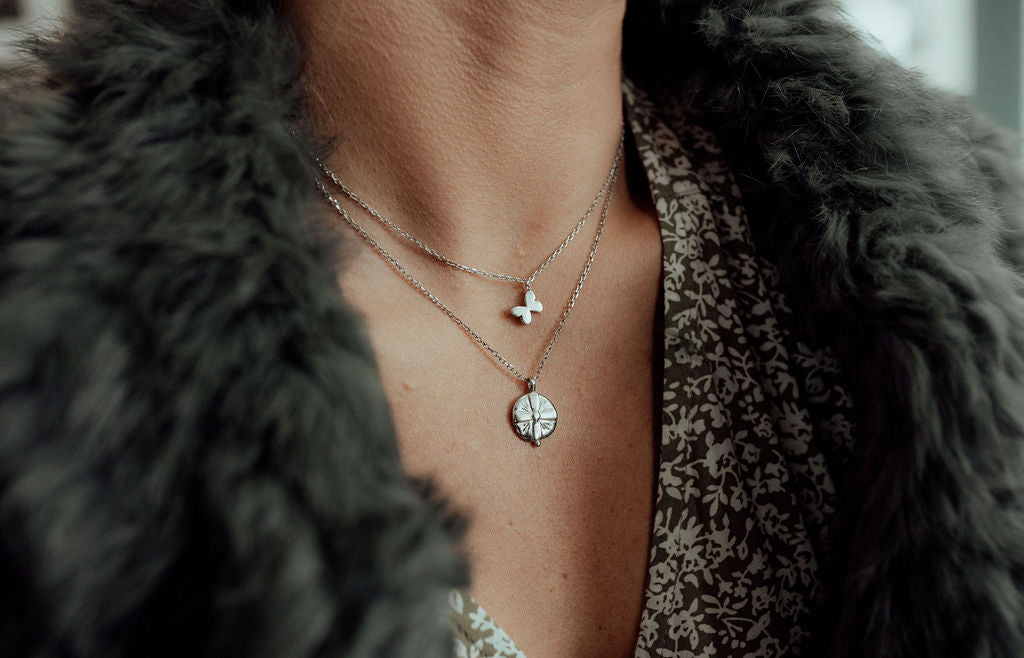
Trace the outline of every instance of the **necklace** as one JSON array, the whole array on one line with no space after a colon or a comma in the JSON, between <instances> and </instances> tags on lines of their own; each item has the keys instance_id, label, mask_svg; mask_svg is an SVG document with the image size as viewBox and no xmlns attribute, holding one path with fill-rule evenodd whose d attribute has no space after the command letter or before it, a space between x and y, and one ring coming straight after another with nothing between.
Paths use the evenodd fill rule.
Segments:
<instances>
[{"instance_id":1,"label":"necklace","mask_svg":"<svg viewBox=\"0 0 1024 658\"><path fill-rule=\"evenodd\" d=\"M614 186L618 173L620 158L617 156L609 177L609 183L605 188L605 198L597 231L585 264L575 287L563 311L561 319L554 330L534 375L529 377L491 346L447 305L422 283L390 253L358 224L332 195L320 179L315 180L317 187L340 216L396 270L512 374L527 385L527 392L512 404L511 423L519 437L539 448L541 441L550 436L557 425L557 411L550 399L536 392L536 384L583 287L596 255L611 204ZM620 138L619 155L623 148Z\"/></svg>"},{"instance_id":2,"label":"necklace","mask_svg":"<svg viewBox=\"0 0 1024 658\"><path fill-rule=\"evenodd\" d=\"M524 305L511 307L510 313L521 320L523 325L529 325L532 321L532 314L543 310L543 306L530 286L534 280L568 245L582 229L613 181L613 175L617 170L622 157L625 131L623 127L614 159L602 186L591 203L565 239L552 252L543 263L528 276L519 276L494 272L481 268L464 265L442 254L436 249L408 232L363 200L349 188L323 163L319 162L320 169L331 180L334 185L384 227L406 240L441 263L464 272L493 279L518 283L524 286Z\"/></svg>"}]
</instances>

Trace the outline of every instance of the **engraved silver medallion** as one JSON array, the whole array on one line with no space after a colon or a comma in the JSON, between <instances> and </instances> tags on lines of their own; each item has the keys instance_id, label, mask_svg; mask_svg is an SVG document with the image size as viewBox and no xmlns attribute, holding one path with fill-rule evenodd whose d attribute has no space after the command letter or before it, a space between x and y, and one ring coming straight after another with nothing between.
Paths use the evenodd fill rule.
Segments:
<instances>
[{"instance_id":1,"label":"engraved silver medallion","mask_svg":"<svg viewBox=\"0 0 1024 658\"><path fill-rule=\"evenodd\" d=\"M556 426L557 420L557 411L549 399L537 393L531 387L531 391L517 400L512 409L512 424L521 438L539 447L541 440L546 438L552 434Z\"/></svg>"}]
</instances>

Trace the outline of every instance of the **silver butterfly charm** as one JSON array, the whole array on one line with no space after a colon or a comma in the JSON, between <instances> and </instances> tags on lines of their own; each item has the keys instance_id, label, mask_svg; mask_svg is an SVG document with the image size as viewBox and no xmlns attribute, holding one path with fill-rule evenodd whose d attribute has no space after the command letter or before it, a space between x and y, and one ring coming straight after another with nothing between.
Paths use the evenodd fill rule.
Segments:
<instances>
[{"instance_id":1,"label":"silver butterfly charm","mask_svg":"<svg viewBox=\"0 0 1024 658\"><path fill-rule=\"evenodd\" d=\"M532 321L532 313L537 312L541 312L543 309L541 302L537 300L534 292L528 289L525 293L524 302L524 306L516 306L511 309L512 315L520 318L524 324L530 324Z\"/></svg>"}]
</instances>

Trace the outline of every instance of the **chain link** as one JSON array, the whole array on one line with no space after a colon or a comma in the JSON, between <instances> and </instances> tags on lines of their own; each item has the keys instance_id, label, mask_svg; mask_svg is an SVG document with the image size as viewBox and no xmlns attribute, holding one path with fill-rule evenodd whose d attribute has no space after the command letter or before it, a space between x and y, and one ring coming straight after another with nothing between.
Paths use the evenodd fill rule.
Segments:
<instances>
[{"instance_id":1,"label":"chain link","mask_svg":"<svg viewBox=\"0 0 1024 658\"><path fill-rule=\"evenodd\" d=\"M564 309L561 318L550 339L533 377L528 377L492 347L448 306L423 284L376 240L365 231L348 213L334 197L320 179L315 180L317 187L342 218L393 267L503 366L519 379L529 384L532 389L540 376L554 346L565 325L590 271L597 252L613 196L614 185L618 175L623 141L620 134L619 148L611 170L600 195L588 212L592 211L601 197L605 198L597 231L586 262L575 288ZM575 234L571 235L548 260L544 266L552 260ZM506 279L526 283L527 279ZM579 231L580 225L573 232ZM334 183L340 185L335 178Z\"/></svg>"},{"instance_id":2,"label":"chain link","mask_svg":"<svg viewBox=\"0 0 1024 658\"><path fill-rule=\"evenodd\" d=\"M565 239L531 275L524 277L493 272L479 268L461 264L442 254L432 247L409 233L359 197L349 188L322 162L318 161L320 168L333 184L383 226L406 240L435 259L449 266L474 275L524 284L528 291L534 279L561 253L583 228L612 183L613 175L617 170L623 153L625 131L623 127L612 164L601 188L589 206Z\"/></svg>"}]
</instances>

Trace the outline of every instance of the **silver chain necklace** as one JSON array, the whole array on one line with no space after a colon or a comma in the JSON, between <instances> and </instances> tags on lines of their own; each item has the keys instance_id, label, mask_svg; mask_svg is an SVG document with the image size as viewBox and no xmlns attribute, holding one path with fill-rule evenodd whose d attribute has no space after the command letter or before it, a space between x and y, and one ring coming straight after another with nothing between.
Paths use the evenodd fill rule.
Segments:
<instances>
[{"instance_id":1,"label":"silver chain necklace","mask_svg":"<svg viewBox=\"0 0 1024 658\"><path fill-rule=\"evenodd\" d=\"M527 393L518 398L512 406L511 419L512 425L519 437L539 447L541 441L553 434L557 421L557 410L548 398L536 392L536 383L542 372L552 350L569 317L591 268L596 255L611 204L615 182L618 174L622 140L620 139L619 151L609 175L609 183L603 188L605 199L596 235L581 275L563 311L562 317L554 330L534 375L529 377L499 353L418 279L355 221L333 196L320 179L315 180L317 187L341 217L393 267L512 374L527 385Z\"/></svg>"},{"instance_id":2,"label":"silver chain necklace","mask_svg":"<svg viewBox=\"0 0 1024 658\"><path fill-rule=\"evenodd\" d=\"M319 162L320 169L332 182L335 186L383 226L412 244L438 261L448 266L467 273L498 280L518 283L524 286L524 303L520 306L515 306L509 311L513 316L519 318L524 326L532 323L532 314L543 310L543 306L531 286L534 280L569 244L583 228L613 181L613 175L617 170L622 157L625 131L623 127L614 159L602 186L591 203L565 239L552 252L543 263L528 276L519 276L494 272L480 268L464 265L442 254L436 249L408 232L363 200L341 181L323 162Z\"/></svg>"}]
</instances>

